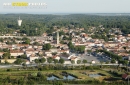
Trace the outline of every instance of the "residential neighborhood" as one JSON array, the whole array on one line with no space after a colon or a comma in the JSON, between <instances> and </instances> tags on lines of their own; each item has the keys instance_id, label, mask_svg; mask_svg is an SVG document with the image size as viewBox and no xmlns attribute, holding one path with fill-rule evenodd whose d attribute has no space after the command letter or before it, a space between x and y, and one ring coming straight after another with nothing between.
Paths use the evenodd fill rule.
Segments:
<instances>
[{"instance_id":1,"label":"residential neighborhood","mask_svg":"<svg viewBox=\"0 0 130 85\"><path fill-rule=\"evenodd\" d=\"M47 64L47 58L51 57L53 59L58 59L56 60L62 59L66 60L64 64L72 64L71 62L73 59L75 65L76 63L77 65L77 60L79 60L83 61L84 59L94 64L97 63L103 62L105 64L106 62L111 63L111 60L114 58L110 55L104 54L105 53L98 51L101 50L105 50L119 56L124 60L128 60L129 62L130 56L130 34L123 36L125 35L120 34L116 35L115 33L110 33L112 32L108 33L113 36L107 41L106 41L103 39L94 39L90 36L92 36L92 32L91 34L87 34L81 31L84 31L84 28L78 28L69 30L68 28L64 28L66 29L61 29L57 31L53 32L53 34L51 35L46 34L48 33L43 33L43 35L38 37L36 36L28 37L30 36L23 36L19 37L15 36L14 37L9 34L5 37L1 37L0 47L1 51L0 53L1 59L1 63L5 63L5 61L9 63L13 63L19 58L23 60L25 64L35 63L35 60L38 59L45 58ZM84 47L82 52L79 51L74 49L70 48L69 43L70 43L75 47L81 46ZM43 48L48 44L52 47L49 47L49 49ZM9 53L9 55L8 57L4 57L4 54L6 54ZM26 56L24 58L20 58L20 56L24 56L22 55ZM8 50L7 52L3 51L4 49ZM65 39L67 38L72 38L69 40ZM117 61L117 65L119 61L118 60L114 60ZM118 28L119 33L121 33ZM54 29L58 30L56 28L56 27ZM75 33L80 32L77 34ZM102 29L102 28L103 27L99 28ZM67 34L68 32L69 34L69 35ZM53 38L57 37L56 38L56 39ZM94 26L93 29L95 28ZM62 31L62 35L61 33ZM60 36L59 34L60 32Z\"/></svg>"}]
</instances>

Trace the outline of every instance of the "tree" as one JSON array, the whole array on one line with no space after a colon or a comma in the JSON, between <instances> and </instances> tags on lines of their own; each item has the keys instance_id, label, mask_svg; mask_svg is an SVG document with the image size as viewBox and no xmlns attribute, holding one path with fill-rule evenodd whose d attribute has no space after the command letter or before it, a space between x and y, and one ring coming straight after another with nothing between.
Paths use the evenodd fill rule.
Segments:
<instances>
[{"instance_id":1,"label":"tree","mask_svg":"<svg viewBox=\"0 0 130 85\"><path fill-rule=\"evenodd\" d=\"M23 60L18 58L14 63L16 64L20 64L25 61L23 61Z\"/></svg>"},{"instance_id":2,"label":"tree","mask_svg":"<svg viewBox=\"0 0 130 85\"><path fill-rule=\"evenodd\" d=\"M9 57L12 59L14 59L14 56Z\"/></svg>"},{"instance_id":3,"label":"tree","mask_svg":"<svg viewBox=\"0 0 130 85\"><path fill-rule=\"evenodd\" d=\"M113 58L111 61L111 63L115 63L116 62Z\"/></svg>"},{"instance_id":4,"label":"tree","mask_svg":"<svg viewBox=\"0 0 130 85\"><path fill-rule=\"evenodd\" d=\"M30 44L30 40L28 39L29 40L25 40L24 44Z\"/></svg>"},{"instance_id":5,"label":"tree","mask_svg":"<svg viewBox=\"0 0 130 85\"><path fill-rule=\"evenodd\" d=\"M57 53L58 52L54 52L51 54L55 56Z\"/></svg>"},{"instance_id":6,"label":"tree","mask_svg":"<svg viewBox=\"0 0 130 85\"><path fill-rule=\"evenodd\" d=\"M74 64L76 62L73 60L71 60L71 63Z\"/></svg>"},{"instance_id":7,"label":"tree","mask_svg":"<svg viewBox=\"0 0 130 85\"><path fill-rule=\"evenodd\" d=\"M64 59L60 58L62 59L59 59L59 63L64 64Z\"/></svg>"},{"instance_id":8,"label":"tree","mask_svg":"<svg viewBox=\"0 0 130 85\"><path fill-rule=\"evenodd\" d=\"M63 82L61 81L55 81L54 80L53 85L63 85Z\"/></svg>"},{"instance_id":9,"label":"tree","mask_svg":"<svg viewBox=\"0 0 130 85\"><path fill-rule=\"evenodd\" d=\"M71 41L70 43L69 41L68 45L69 49L74 50L74 46Z\"/></svg>"},{"instance_id":10,"label":"tree","mask_svg":"<svg viewBox=\"0 0 130 85\"><path fill-rule=\"evenodd\" d=\"M78 50L81 54L82 53L85 51L85 46L78 46Z\"/></svg>"},{"instance_id":11,"label":"tree","mask_svg":"<svg viewBox=\"0 0 130 85\"><path fill-rule=\"evenodd\" d=\"M27 59L27 55L24 54L20 56L20 58L25 59Z\"/></svg>"},{"instance_id":12,"label":"tree","mask_svg":"<svg viewBox=\"0 0 130 85\"><path fill-rule=\"evenodd\" d=\"M9 49L8 48L4 48L3 51L4 52L8 52L9 54Z\"/></svg>"},{"instance_id":13,"label":"tree","mask_svg":"<svg viewBox=\"0 0 130 85\"><path fill-rule=\"evenodd\" d=\"M30 39L26 37L25 37L21 39L25 42L22 43L26 44L30 44Z\"/></svg>"},{"instance_id":14,"label":"tree","mask_svg":"<svg viewBox=\"0 0 130 85\"><path fill-rule=\"evenodd\" d=\"M124 60L122 61L123 65L126 65L127 71L128 73L128 66L129 62L126 60Z\"/></svg>"},{"instance_id":15,"label":"tree","mask_svg":"<svg viewBox=\"0 0 130 85\"><path fill-rule=\"evenodd\" d=\"M100 61L101 67L102 68L103 61Z\"/></svg>"},{"instance_id":16,"label":"tree","mask_svg":"<svg viewBox=\"0 0 130 85\"><path fill-rule=\"evenodd\" d=\"M5 59L11 58L10 57L10 53L8 52L6 53L4 53L2 57Z\"/></svg>"},{"instance_id":17,"label":"tree","mask_svg":"<svg viewBox=\"0 0 130 85\"><path fill-rule=\"evenodd\" d=\"M33 45L41 45L37 42L34 42Z\"/></svg>"},{"instance_id":18,"label":"tree","mask_svg":"<svg viewBox=\"0 0 130 85\"><path fill-rule=\"evenodd\" d=\"M45 63L46 59L44 58L42 58L38 61L40 61L40 63Z\"/></svg>"},{"instance_id":19,"label":"tree","mask_svg":"<svg viewBox=\"0 0 130 85\"><path fill-rule=\"evenodd\" d=\"M22 63L22 65L25 69L27 67L26 63Z\"/></svg>"},{"instance_id":20,"label":"tree","mask_svg":"<svg viewBox=\"0 0 130 85\"><path fill-rule=\"evenodd\" d=\"M126 60L125 60L122 62L124 63L122 64L127 66L128 65L128 61Z\"/></svg>"},{"instance_id":21,"label":"tree","mask_svg":"<svg viewBox=\"0 0 130 85\"><path fill-rule=\"evenodd\" d=\"M92 51L91 50L87 50L88 53L90 54Z\"/></svg>"},{"instance_id":22,"label":"tree","mask_svg":"<svg viewBox=\"0 0 130 85\"><path fill-rule=\"evenodd\" d=\"M71 60L72 65L76 62L73 60ZM74 67L74 66L73 65L73 67Z\"/></svg>"},{"instance_id":23,"label":"tree","mask_svg":"<svg viewBox=\"0 0 130 85\"><path fill-rule=\"evenodd\" d=\"M80 64L81 62L81 60L77 60L77 64Z\"/></svg>"},{"instance_id":24,"label":"tree","mask_svg":"<svg viewBox=\"0 0 130 85\"><path fill-rule=\"evenodd\" d=\"M64 31L60 31L59 34L59 36L64 35L65 35Z\"/></svg>"},{"instance_id":25,"label":"tree","mask_svg":"<svg viewBox=\"0 0 130 85\"><path fill-rule=\"evenodd\" d=\"M51 48L51 46L49 42L48 44L44 44L43 46L43 50L50 50Z\"/></svg>"},{"instance_id":26,"label":"tree","mask_svg":"<svg viewBox=\"0 0 130 85\"><path fill-rule=\"evenodd\" d=\"M39 59L36 59L34 60L37 65L39 63Z\"/></svg>"},{"instance_id":27,"label":"tree","mask_svg":"<svg viewBox=\"0 0 130 85\"><path fill-rule=\"evenodd\" d=\"M52 58L50 57L46 59L48 60L47 61L49 64L52 63Z\"/></svg>"},{"instance_id":28,"label":"tree","mask_svg":"<svg viewBox=\"0 0 130 85\"><path fill-rule=\"evenodd\" d=\"M92 63L93 62L90 62L90 66L91 70L93 70Z\"/></svg>"},{"instance_id":29,"label":"tree","mask_svg":"<svg viewBox=\"0 0 130 85\"><path fill-rule=\"evenodd\" d=\"M85 65L87 62L88 61L84 59L82 62L84 65L85 67Z\"/></svg>"},{"instance_id":30,"label":"tree","mask_svg":"<svg viewBox=\"0 0 130 85\"><path fill-rule=\"evenodd\" d=\"M106 64L109 64L109 61L106 61Z\"/></svg>"},{"instance_id":31,"label":"tree","mask_svg":"<svg viewBox=\"0 0 130 85\"><path fill-rule=\"evenodd\" d=\"M41 72L37 72L37 77L41 77L43 74Z\"/></svg>"},{"instance_id":32,"label":"tree","mask_svg":"<svg viewBox=\"0 0 130 85\"><path fill-rule=\"evenodd\" d=\"M56 65L58 62L58 61L59 60L55 59L53 60Z\"/></svg>"}]
</instances>

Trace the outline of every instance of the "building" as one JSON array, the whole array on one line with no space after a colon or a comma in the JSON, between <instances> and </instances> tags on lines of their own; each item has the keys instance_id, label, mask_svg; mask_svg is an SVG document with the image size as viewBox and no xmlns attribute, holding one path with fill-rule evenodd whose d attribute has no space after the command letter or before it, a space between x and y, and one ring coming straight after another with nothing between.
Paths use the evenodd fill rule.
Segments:
<instances>
[{"instance_id":1,"label":"building","mask_svg":"<svg viewBox=\"0 0 130 85\"><path fill-rule=\"evenodd\" d=\"M25 53L21 50L10 50L10 55L15 57L23 55Z\"/></svg>"},{"instance_id":2,"label":"building","mask_svg":"<svg viewBox=\"0 0 130 85\"><path fill-rule=\"evenodd\" d=\"M59 61L60 57L57 55L56 55L51 58L56 59Z\"/></svg>"},{"instance_id":3,"label":"building","mask_svg":"<svg viewBox=\"0 0 130 85\"><path fill-rule=\"evenodd\" d=\"M59 43L59 32L57 30L57 46Z\"/></svg>"},{"instance_id":4,"label":"building","mask_svg":"<svg viewBox=\"0 0 130 85\"><path fill-rule=\"evenodd\" d=\"M22 20L21 21L20 16L18 20L17 19L18 23L18 26L21 26Z\"/></svg>"},{"instance_id":5,"label":"building","mask_svg":"<svg viewBox=\"0 0 130 85\"><path fill-rule=\"evenodd\" d=\"M36 59L40 58L34 54L33 54L29 56L29 61L32 62Z\"/></svg>"}]
</instances>

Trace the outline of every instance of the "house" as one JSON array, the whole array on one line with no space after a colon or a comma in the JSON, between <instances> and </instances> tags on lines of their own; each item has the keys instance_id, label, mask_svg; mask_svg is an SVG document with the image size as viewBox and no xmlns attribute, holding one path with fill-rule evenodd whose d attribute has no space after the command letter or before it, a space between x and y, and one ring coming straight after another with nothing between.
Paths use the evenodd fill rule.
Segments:
<instances>
[{"instance_id":1,"label":"house","mask_svg":"<svg viewBox=\"0 0 130 85\"><path fill-rule=\"evenodd\" d=\"M24 49L26 50L25 53L28 54L35 54L35 50L32 48L27 48L29 49Z\"/></svg>"},{"instance_id":2,"label":"house","mask_svg":"<svg viewBox=\"0 0 130 85\"><path fill-rule=\"evenodd\" d=\"M16 56L20 56L24 54L25 53L21 50L10 50L10 55L16 57Z\"/></svg>"},{"instance_id":3,"label":"house","mask_svg":"<svg viewBox=\"0 0 130 85\"><path fill-rule=\"evenodd\" d=\"M53 57L52 56L52 52L50 51L46 51L44 52L45 56Z\"/></svg>"},{"instance_id":4,"label":"house","mask_svg":"<svg viewBox=\"0 0 130 85\"><path fill-rule=\"evenodd\" d=\"M35 46L32 47L35 49L37 49L39 47L35 45Z\"/></svg>"},{"instance_id":5,"label":"house","mask_svg":"<svg viewBox=\"0 0 130 85\"><path fill-rule=\"evenodd\" d=\"M85 46L85 43L81 43L77 42L76 41L75 46Z\"/></svg>"},{"instance_id":6,"label":"house","mask_svg":"<svg viewBox=\"0 0 130 85\"><path fill-rule=\"evenodd\" d=\"M58 49L50 49L50 50L52 53L57 52L58 52Z\"/></svg>"},{"instance_id":7,"label":"house","mask_svg":"<svg viewBox=\"0 0 130 85\"><path fill-rule=\"evenodd\" d=\"M104 44L104 47L114 47L119 45L119 43L115 42L108 42Z\"/></svg>"},{"instance_id":8,"label":"house","mask_svg":"<svg viewBox=\"0 0 130 85\"><path fill-rule=\"evenodd\" d=\"M83 31L84 31L84 28L81 28L78 30Z\"/></svg>"},{"instance_id":9,"label":"house","mask_svg":"<svg viewBox=\"0 0 130 85\"><path fill-rule=\"evenodd\" d=\"M68 45L66 44L64 44L60 46L60 48L67 49L69 49ZM66 40L66 43L69 43L69 41L67 42Z\"/></svg>"},{"instance_id":10,"label":"house","mask_svg":"<svg viewBox=\"0 0 130 85\"><path fill-rule=\"evenodd\" d=\"M28 44L19 44L15 45L17 48L28 47L30 45Z\"/></svg>"},{"instance_id":11,"label":"house","mask_svg":"<svg viewBox=\"0 0 130 85\"><path fill-rule=\"evenodd\" d=\"M93 42L86 42L85 45L90 46L90 47L95 46L95 43Z\"/></svg>"},{"instance_id":12,"label":"house","mask_svg":"<svg viewBox=\"0 0 130 85\"><path fill-rule=\"evenodd\" d=\"M121 56L128 56L130 54L123 52L119 52L118 55Z\"/></svg>"},{"instance_id":13,"label":"house","mask_svg":"<svg viewBox=\"0 0 130 85\"><path fill-rule=\"evenodd\" d=\"M70 59L72 62L72 59L75 63L76 65L77 63L78 58L76 57L71 57Z\"/></svg>"},{"instance_id":14,"label":"house","mask_svg":"<svg viewBox=\"0 0 130 85\"><path fill-rule=\"evenodd\" d=\"M103 46L103 44L101 43L95 43L95 46Z\"/></svg>"},{"instance_id":15,"label":"house","mask_svg":"<svg viewBox=\"0 0 130 85\"><path fill-rule=\"evenodd\" d=\"M38 49L42 50L42 46L38 46Z\"/></svg>"},{"instance_id":16,"label":"house","mask_svg":"<svg viewBox=\"0 0 130 85\"><path fill-rule=\"evenodd\" d=\"M58 55L65 60L69 60L68 57L69 59L69 54L65 53L61 53L63 54Z\"/></svg>"},{"instance_id":17,"label":"house","mask_svg":"<svg viewBox=\"0 0 130 85\"><path fill-rule=\"evenodd\" d=\"M0 48L5 49L3 48L8 48L8 50L10 46L9 46L5 44L1 46L0 47Z\"/></svg>"},{"instance_id":18,"label":"house","mask_svg":"<svg viewBox=\"0 0 130 85\"><path fill-rule=\"evenodd\" d=\"M80 36L83 37L87 37L89 36L85 33L81 33Z\"/></svg>"},{"instance_id":19,"label":"house","mask_svg":"<svg viewBox=\"0 0 130 85\"><path fill-rule=\"evenodd\" d=\"M59 61L60 57L57 55L56 55L51 58L56 59Z\"/></svg>"},{"instance_id":20,"label":"house","mask_svg":"<svg viewBox=\"0 0 130 85\"><path fill-rule=\"evenodd\" d=\"M67 53L68 55L69 51L68 49L64 50L58 50L58 53Z\"/></svg>"},{"instance_id":21,"label":"house","mask_svg":"<svg viewBox=\"0 0 130 85\"><path fill-rule=\"evenodd\" d=\"M34 55L36 54L31 54L29 57L29 61L31 62L35 61L34 60L39 58L39 56Z\"/></svg>"}]
</instances>

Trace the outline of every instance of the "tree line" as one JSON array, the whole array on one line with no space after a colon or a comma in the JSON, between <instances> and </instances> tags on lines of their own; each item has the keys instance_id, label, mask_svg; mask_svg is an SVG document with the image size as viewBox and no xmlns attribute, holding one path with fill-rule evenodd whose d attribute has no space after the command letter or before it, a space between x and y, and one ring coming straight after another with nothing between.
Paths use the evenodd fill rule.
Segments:
<instances>
[{"instance_id":1,"label":"tree line","mask_svg":"<svg viewBox=\"0 0 130 85\"><path fill-rule=\"evenodd\" d=\"M130 33L130 16L106 16L94 15L80 14L62 15L41 15L23 14L0 14L0 32L4 34L8 33L12 33L16 30L19 30L20 33L24 33L30 36L33 36L40 35L44 32L49 32L48 29L52 29L55 26L59 27L57 28L66 27L70 29L75 28L85 28L85 32L87 32L88 28L91 27L98 27L99 25L103 25L104 28L119 28L124 32L122 33L126 34ZM23 21L22 24L22 25L20 28L17 24L17 20L19 16L20 16Z\"/></svg>"}]
</instances>

